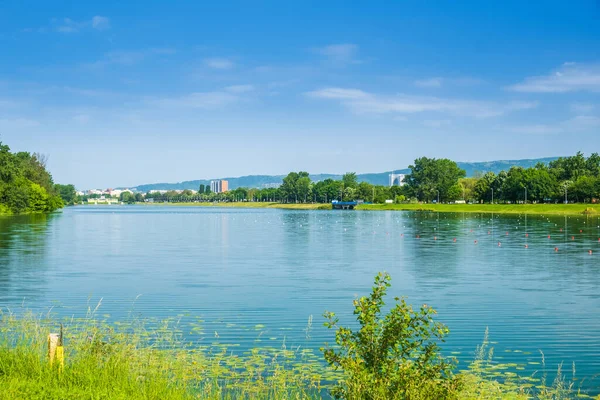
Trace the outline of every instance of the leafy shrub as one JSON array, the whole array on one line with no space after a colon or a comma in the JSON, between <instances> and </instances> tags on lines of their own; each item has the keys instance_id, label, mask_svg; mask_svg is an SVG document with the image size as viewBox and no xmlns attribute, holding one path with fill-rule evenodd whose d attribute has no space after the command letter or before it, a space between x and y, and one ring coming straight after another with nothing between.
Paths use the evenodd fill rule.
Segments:
<instances>
[{"instance_id":1,"label":"leafy shrub","mask_svg":"<svg viewBox=\"0 0 600 400\"><path fill-rule=\"evenodd\" d=\"M447 327L433 320L436 311L426 305L415 311L404 299L395 298L396 304L385 317L381 317L385 297L391 279L388 273L379 273L375 278L375 285L370 296L354 300L354 313L361 328L357 331L337 325L339 321L333 312L327 312L323 315L327 320L325 326L331 329L336 329L336 348L327 347L323 349L325 359L334 369L343 371L344 376L331 392L336 398L373 400L380 399L444 399L457 397L457 393L460 388L460 380L451 373L457 362L453 359L447 359L440 355L438 342L442 342L449 331Z\"/></svg>"}]
</instances>

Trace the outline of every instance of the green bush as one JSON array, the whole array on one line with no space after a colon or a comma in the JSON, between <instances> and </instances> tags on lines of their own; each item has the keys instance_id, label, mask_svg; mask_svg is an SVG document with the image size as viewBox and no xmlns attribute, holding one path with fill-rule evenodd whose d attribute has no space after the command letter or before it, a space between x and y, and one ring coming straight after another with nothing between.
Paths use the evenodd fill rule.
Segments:
<instances>
[{"instance_id":1,"label":"green bush","mask_svg":"<svg viewBox=\"0 0 600 400\"><path fill-rule=\"evenodd\" d=\"M383 316L384 299L391 279L388 273L379 273L375 279L375 285L370 296L354 300L354 313L360 326L359 331L354 331L349 328L338 326L338 319L333 312L325 312L326 327L337 330L335 337L337 348L323 348L324 358L334 369L343 371L344 376L331 392L336 398L353 399L446 399L455 397L460 387L460 380L451 373L456 365L455 359L446 359L440 353L439 342L443 342L449 331L447 327L433 320L436 311L426 305L415 311L404 299L395 298L396 304L387 315Z\"/></svg>"}]
</instances>

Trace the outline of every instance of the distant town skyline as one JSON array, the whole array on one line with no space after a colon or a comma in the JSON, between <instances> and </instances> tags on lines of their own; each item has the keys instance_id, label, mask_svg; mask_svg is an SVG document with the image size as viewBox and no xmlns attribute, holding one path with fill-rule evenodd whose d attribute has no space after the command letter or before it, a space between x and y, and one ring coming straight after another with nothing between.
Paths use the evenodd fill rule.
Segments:
<instances>
[{"instance_id":1,"label":"distant town skyline","mask_svg":"<svg viewBox=\"0 0 600 400\"><path fill-rule=\"evenodd\" d=\"M211 179L249 175L282 175L294 170L328 173L389 171L408 165L421 156L449 158L458 161L475 161L536 158L600 152L600 9L598 1L498 2L372 2L361 4L284 3L206 2L129 4L115 1L48 4L39 0L0 2L0 45L3 51L0 67L0 140L16 151L35 151L49 155L48 166L57 183L72 183L78 188L134 187L143 183Z\"/></svg>"}]
</instances>

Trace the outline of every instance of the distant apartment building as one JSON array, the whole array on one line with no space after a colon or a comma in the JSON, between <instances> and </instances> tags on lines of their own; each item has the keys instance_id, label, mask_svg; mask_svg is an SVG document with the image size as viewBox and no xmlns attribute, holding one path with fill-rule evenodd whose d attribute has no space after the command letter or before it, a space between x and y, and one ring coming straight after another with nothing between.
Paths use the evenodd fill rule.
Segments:
<instances>
[{"instance_id":1,"label":"distant apartment building","mask_svg":"<svg viewBox=\"0 0 600 400\"><path fill-rule=\"evenodd\" d=\"M210 188L211 192L216 193L228 192L228 181L226 180L215 180L210 182Z\"/></svg>"}]
</instances>

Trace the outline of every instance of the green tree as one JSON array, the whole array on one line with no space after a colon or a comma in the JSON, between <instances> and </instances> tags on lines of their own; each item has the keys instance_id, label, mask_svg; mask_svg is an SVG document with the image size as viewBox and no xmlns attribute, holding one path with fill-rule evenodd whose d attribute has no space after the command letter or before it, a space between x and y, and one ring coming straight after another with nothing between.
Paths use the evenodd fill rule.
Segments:
<instances>
[{"instance_id":1,"label":"green tree","mask_svg":"<svg viewBox=\"0 0 600 400\"><path fill-rule=\"evenodd\" d=\"M449 200L449 192L452 187L457 184L459 179L466 176L466 172L458 167L455 162L447 159L439 159L423 157L415 160L414 165L410 165L411 173L405 177L405 181L408 193L422 201L431 201L437 197L439 191L440 202Z\"/></svg>"},{"instance_id":2,"label":"green tree","mask_svg":"<svg viewBox=\"0 0 600 400\"><path fill-rule=\"evenodd\" d=\"M355 188L359 185L358 184L357 176L355 172L349 172L345 174L344 174L342 178L342 183L343 181L344 188Z\"/></svg>"},{"instance_id":3,"label":"green tree","mask_svg":"<svg viewBox=\"0 0 600 400\"><path fill-rule=\"evenodd\" d=\"M496 190L493 185L496 179L496 175L492 172L487 172L478 180L473 189L474 198L478 201L491 202L493 195L492 190ZM496 198L497 201L499 193L495 192Z\"/></svg>"},{"instance_id":4,"label":"green tree","mask_svg":"<svg viewBox=\"0 0 600 400\"><path fill-rule=\"evenodd\" d=\"M54 186L55 190L61 198L65 204L71 205L74 204L77 194L74 185L67 185L55 184Z\"/></svg>"},{"instance_id":5,"label":"green tree","mask_svg":"<svg viewBox=\"0 0 600 400\"><path fill-rule=\"evenodd\" d=\"M337 398L352 399L449 399L461 383L452 373L457 361L453 359L446 359L440 353L439 344L449 332L447 327L433 319L436 311L426 305L415 311L404 299L395 298L396 303L386 316L382 316L382 311L385 305L384 300L392 278L386 273L378 273L371 295L354 300L354 313L360 328L356 331L339 325L339 321L333 312L325 312L325 326L330 329L335 329L336 348L322 347L325 359L333 368L344 372L344 377L331 393Z\"/></svg>"},{"instance_id":6,"label":"green tree","mask_svg":"<svg viewBox=\"0 0 600 400\"><path fill-rule=\"evenodd\" d=\"M198 193L200 194L204 194L205 192L205 186L204 184L200 184L199 187Z\"/></svg>"},{"instance_id":7,"label":"green tree","mask_svg":"<svg viewBox=\"0 0 600 400\"><path fill-rule=\"evenodd\" d=\"M136 200L135 194L125 191L121 193L120 196L119 200L122 202L129 204L134 204Z\"/></svg>"}]
</instances>

